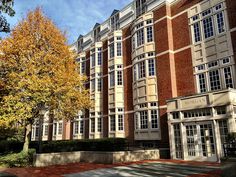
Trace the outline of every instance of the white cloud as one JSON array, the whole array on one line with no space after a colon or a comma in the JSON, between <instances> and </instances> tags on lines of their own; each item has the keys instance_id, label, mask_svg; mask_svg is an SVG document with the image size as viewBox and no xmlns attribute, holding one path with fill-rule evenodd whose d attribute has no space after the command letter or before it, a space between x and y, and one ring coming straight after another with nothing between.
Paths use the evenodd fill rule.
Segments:
<instances>
[{"instance_id":1,"label":"white cloud","mask_svg":"<svg viewBox=\"0 0 236 177\"><path fill-rule=\"evenodd\" d=\"M129 4L132 0L15 0L14 8L16 11L16 16L7 18L13 27L22 17L26 15L28 11L33 9L38 6L42 7L46 15L53 20L56 25L63 31L67 31L68 35L68 39L69 43L71 43L76 40L79 34L85 34L92 29L96 22L101 23L107 19L111 14L114 9L122 9L125 5Z\"/></svg>"}]
</instances>

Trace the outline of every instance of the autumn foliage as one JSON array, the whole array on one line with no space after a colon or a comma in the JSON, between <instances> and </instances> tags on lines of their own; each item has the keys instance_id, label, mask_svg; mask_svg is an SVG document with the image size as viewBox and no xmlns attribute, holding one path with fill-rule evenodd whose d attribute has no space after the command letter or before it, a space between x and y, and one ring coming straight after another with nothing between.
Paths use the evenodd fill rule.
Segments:
<instances>
[{"instance_id":1,"label":"autumn foliage","mask_svg":"<svg viewBox=\"0 0 236 177\"><path fill-rule=\"evenodd\" d=\"M78 73L79 69L75 60L75 56L66 43L66 39L62 32L54 25L52 21L45 17L41 10L38 7L36 10L28 13L27 17L20 22L13 30L10 36L0 42L0 60L2 64L1 69L1 81L0 81L4 91L4 96L2 96L0 106L0 124L9 125L16 122L21 122L24 126L31 125L35 117L39 116L39 111L45 107L51 111L56 119L73 119L79 110L90 107L89 92L84 87L85 78Z\"/></svg>"}]
</instances>

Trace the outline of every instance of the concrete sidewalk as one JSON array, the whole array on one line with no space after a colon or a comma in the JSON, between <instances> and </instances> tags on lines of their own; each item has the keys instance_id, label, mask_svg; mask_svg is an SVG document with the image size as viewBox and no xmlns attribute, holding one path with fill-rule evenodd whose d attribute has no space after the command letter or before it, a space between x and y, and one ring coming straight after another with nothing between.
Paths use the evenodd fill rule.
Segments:
<instances>
[{"instance_id":1,"label":"concrete sidewalk","mask_svg":"<svg viewBox=\"0 0 236 177\"><path fill-rule=\"evenodd\" d=\"M63 177L61 176L68 177L98 177L100 176L105 177L109 177L138 176L150 177L153 176L181 176L204 177L218 177L222 174L221 165L217 163L197 162L189 162L178 160L161 160L149 161L144 161L127 163L111 164L98 164L82 163L78 163L63 165L59 165L44 167L36 168L32 167L22 168L14 168L0 169L0 173L9 173L15 175L19 177Z\"/></svg>"}]
</instances>

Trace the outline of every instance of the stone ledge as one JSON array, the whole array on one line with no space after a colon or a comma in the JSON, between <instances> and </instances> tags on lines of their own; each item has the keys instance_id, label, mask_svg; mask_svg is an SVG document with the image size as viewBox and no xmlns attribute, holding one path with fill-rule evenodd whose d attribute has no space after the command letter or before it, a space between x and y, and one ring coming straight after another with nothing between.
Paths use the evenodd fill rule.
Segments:
<instances>
[{"instance_id":1,"label":"stone ledge","mask_svg":"<svg viewBox=\"0 0 236 177\"><path fill-rule=\"evenodd\" d=\"M156 160L160 158L159 151L158 149L154 149L152 150L143 150L129 151L109 152L87 151L65 152L53 153L35 154L34 157L34 166L37 167L42 167L52 165L62 164L73 163L81 162L94 163L110 164L127 162L131 162L145 160Z\"/></svg>"}]
</instances>

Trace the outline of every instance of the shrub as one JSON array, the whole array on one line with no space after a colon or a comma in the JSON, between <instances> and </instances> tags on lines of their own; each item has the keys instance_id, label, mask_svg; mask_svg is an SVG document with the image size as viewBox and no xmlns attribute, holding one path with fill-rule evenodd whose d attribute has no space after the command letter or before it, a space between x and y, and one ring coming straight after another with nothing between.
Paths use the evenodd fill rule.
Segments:
<instances>
[{"instance_id":1,"label":"shrub","mask_svg":"<svg viewBox=\"0 0 236 177\"><path fill-rule=\"evenodd\" d=\"M80 151L121 151L126 149L127 142L126 139L122 138L108 138L106 139L84 140L76 140L64 141L66 140L58 141L51 141L43 142L42 148L42 152L44 153L57 152L61 152Z\"/></svg>"},{"instance_id":2,"label":"shrub","mask_svg":"<svg viewBox=\"0 0 236 177\"><path fill-rule=\"evenodd\" d=\"M23 146L23 142L22 142L15 140L1 140L0 143L0 152L3 153L19 152L22 150Z\"/></svg>"},{"instance_id":3,"label":"shrub","mask_svg":"<svg viewBox=\"0 0 236 177\"><path fill-rule=\"evenodd\" d=\"M19 153L14 153L8 154L1 156L0 157L0 165L6 166L9 167L20 167L31 166L33 162L33 154L35 153L35 149L29 149L29 151L30 152L26 153L22 151Z\"/></svg>"}]
</instances>

